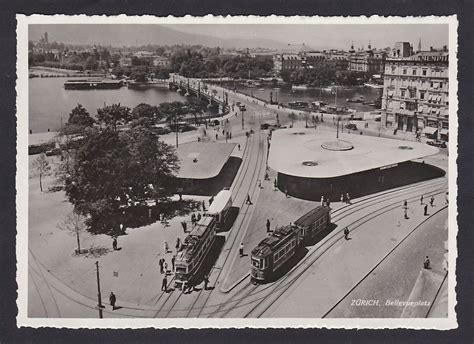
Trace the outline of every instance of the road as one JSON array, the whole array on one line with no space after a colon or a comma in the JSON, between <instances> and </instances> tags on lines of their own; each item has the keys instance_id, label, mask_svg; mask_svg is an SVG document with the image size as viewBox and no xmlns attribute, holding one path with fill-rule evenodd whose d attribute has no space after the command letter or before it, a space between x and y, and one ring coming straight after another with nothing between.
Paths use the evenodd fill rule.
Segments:
<instances>
[{"instance_id":1,"label":"road","mask_svg":"<svg viewBox=\"0 0 474 344\"><path fill-rule=\"evenodd\" d=\"M208 291L198 287L193 293L185 294L178 290L167 293L155 291L149 301L136 303L119 297L122 308L114 312L106 310L104 317L322 317L337 304L347 299L347 293L358 291L354 286L364 286L368 271L388 257L397 253L402 242L410 242L413 229L421 228L427 219L421 214L419 207L413 206L411 219L405 221L401 220L401 205L404 198L415 204L421 195L435 195L439 201L437 210L441 211L443 195L447 187L447 178L441 178L403 187L356 199L351 205L333 204L333 222L337 225L336 229L314 246L306 249L301 259L294 264L288 273L273 283L262 285L251 285L248 279L249 257L240 258L238 254L239 243L243 241L247 255L255 243L266 235L259 224L262 218L268 218L284 220L285 216L294 215L312 207L315 203L293 199L288 200L279 192L272 192L266 183L263 188L258 187L266 168L267 132L260 130L260 123L274 120L277 112L282 123L288 122L288 109L278 109L240 94L228 92L229 103L241 102L248 108L244 115L244 130L241 123L241 114L228 116L233 138L245 141L242 163L231 187L234 205L240 208L231 231L218 234L225 239L220 254L211 270ZM47 317L93 317L97 315L95 294L84 295L52 275L34 252L30 250L29 269L29 286L33 309L44 309L40 312L33 312L32 316ZM344 241L340 230L346 226L350 227L352 240ZM209 92L216 89L218 95L222 94L222 88L210 85ZM251 197L253 205L245 204L246 195ZM246 137L251 128L254 133ZM273 179L275 171L269 171ZM409 280L407 285L415 281Z\"/></svg>"}]
</instances>

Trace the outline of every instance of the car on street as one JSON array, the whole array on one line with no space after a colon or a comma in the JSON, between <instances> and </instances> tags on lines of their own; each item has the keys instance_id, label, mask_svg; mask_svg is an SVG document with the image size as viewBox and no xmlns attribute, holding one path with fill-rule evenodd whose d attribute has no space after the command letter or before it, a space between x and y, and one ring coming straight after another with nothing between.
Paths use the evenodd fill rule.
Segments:
<instances>
[{"instance_id":1,"label":"car on street","mask_svg":"<svg viewBox=\"0 0 474 344\"><path fill-rule=\"evenodd\" d=\"M345 127L346 129L353 130L357 130L357 128L356 124L350 123L348 124L346 124Z\"/></svg>"},{"instance_id":2,"label":"car on street","mask_svg":"<svg viewBox=\"0 0 474 344\"><path fill-rule=\"evenodd\" d=\"M246 109L245 105L240 105L239 107L240 111L246 111Z\"/></svg>"},{"instance_id":3,"label":"car on street","mask_svg":"<svg viewBox=\"0 0 474 344\"><path fill-rule=\"evenodd\" d=\"M446 148L447 146L445 141L439 140L430 139L426 141L426 144L436 147L441 148Z\"/></svg>"}]
</instances>

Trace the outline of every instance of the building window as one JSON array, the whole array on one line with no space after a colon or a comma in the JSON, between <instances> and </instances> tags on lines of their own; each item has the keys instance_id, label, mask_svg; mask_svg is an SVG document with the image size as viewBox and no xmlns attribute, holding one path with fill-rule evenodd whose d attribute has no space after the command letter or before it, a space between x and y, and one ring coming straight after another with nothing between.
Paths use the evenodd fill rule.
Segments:
<instances>
[{"instance_id":1,"label":"building window","mask_svg":"<svg viewBox=\"0 0 474 344\"><path fill-rule=\"evenodd\" d=\"M422 71L422 75L425 76L427 75L427 70L425 69L423 70Z\"/></svg>"},{"instance_id":2,"label":"building window","mask_svg":"<svg viewBox=\"0 0 474 344\"><path fill-rule=\"evenodd\" d=\"M442 88L443 87L443 83L441 81L439 84L439 88Z\"/></svg>"},{"instance_id":3,"label":"building window","mask_svg":"<svg viewBox=\"0 0 474 344\"><path fill-rule=\"evenodd\" d=\"M420 92L420 100L424 100L425 98L425 92Z\"/></svg>"},{"instance_id":4,"label":"building window","mask_svg":"<svg viewBox=\"0 0 474 344\"><path fill-rule=\"evenodd\" d=\"M416 75L417 74L417 70L415 69L412 70L412 75Z\"/></svg>"},{"instance_id":5,"label":"building window","mask_svg":"<svg viewBox=\"0 0 474 344\"><path fill-rule=\"evenodd\" d=\"M395 73L396 69L396 67L394 66L391 67L391 72L394 73Z\"/></svg>"},{"instance_id":6,"label":"building window","mask_svg":"<svg viewBox=\"0 0 474 344\"><path fill-rule=\"evenodd\" d=\"M415 89L411 89L409 90L410 96L410 98L415 98L416 96L416 91Z\"/></svg>"},{"instance_id":7,"label":"building window","mask_svg":"<svg viewBox=\"0 0 474 344\"><path fill-rule=\"evenodd\" d=\"M401 90L401 97L404 98L405 96L405 90Z\"/></svg>"},{"instance_id":8,"label":"building window","mask_svg":"<svg viewBox=\"0 0 474 344\"><path fill-rule=\"evenodd\" d=\"M403 74L406 75L407 73L407 69L403 69Z\"/></svg>"}]
</instances>

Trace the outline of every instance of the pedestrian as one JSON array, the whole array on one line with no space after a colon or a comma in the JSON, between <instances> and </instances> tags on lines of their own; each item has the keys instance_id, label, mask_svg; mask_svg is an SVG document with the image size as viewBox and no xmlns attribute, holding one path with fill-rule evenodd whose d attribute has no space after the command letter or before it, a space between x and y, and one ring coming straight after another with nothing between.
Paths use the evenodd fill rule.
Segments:
<instances>
[{"instance_id":1,"label":"pedestrian","mask_svg":"<svg viewBox=\"0 0 474 344\"><path fill-rule=\"evenodd\" d=\"M233 133L229 132L229 139L232 139L232 134ZM240 150L240 149L239 148L239 150Z\"/></svg>"},{"instance_id":2,"label":"pedestrian","mask_svg":"<svg viewBox=\"0 0 474 344\"><path fill-rule=\"evenodd\" d=\"M247 204L251 205L252 203L250 197L249 193L248 195L247 193L246 204Z\"/></svg>"},{"instance_id":3,"label":"pedestrian","mask_svg":"<svg viewBox=\"0 0 474 344\"><path fill-rule=\"evenodd\" d=\"M407 210L409 209L406 207L404 207L404 218L407 219L408 219Z\"/></svg>"},{"instance_id":4,"label":"pedestrian","mask_svg":"<svg viewBox=\"0 0 474 344\"><path fill-rule=\"evenodd\" d=\"M202 210L205 211L206 211L205 202L206 201L202 200Z\"/></svg>"},{"instance_id":5,"label":"pedestrian","mask_svg":"<svg viewBox=\"0 0 474 344\"><path fill-rule=\"evenodd\" d=\"M191 216L191 221L193 225L195 224L196 220L195 214L193 212Z\"/></svg>"},{"instance_id":6,"label":"pedestrian","mask_svg":"<svg viewBox=\"0 0 474 344\"><path fill-rule=\"evenodd\" d=\"M176 271L175 270L175 263L176 255L173 255L171 259L172 268L172 272Z\"/></svg>"},{"instance_id":7,"label":"pedestrian","mask_svg":"<svg viewBox=\"0 0 474 344\"><path fill-rule=\"evenodd\" d=\"M424 203L424 198L422 194L420 200L420 205L423 205Z\"/></svg>"},{"instance_id":8,"label":"pedestrian","mask_svg":"<svg viewBox=\"0 0 474 344\"><path fill-rule=\"evenodd\" d=\"M348 227L345 227L344 230L344 236L345 240L349 240L348 234L349 236L349 231Z\"/></svg>"},{"instance_id":9,"label":"pedestrian","mask_svg":"<svg viewBox=\"0 0 474 344\"><path fill-rule=\"evenodd\" d=\"M285 197L288 198L288 191L286 187L285 190Z\"/></svg>"},{"instance_id":10,"label":"pedestrian","mask_svg":"<svg viewBox=\"0 0 474 344\"><path fill-rule=\"evenodd\" d=\"M167 242L165 240L163 244L164 252L167 253L168 253L169 247Z\"/></svg>"},{"instance_id":11,"label":"pedestrian","mask_svg":"<svg viewBox=\"0 0 474 344\"><path fill-rule=\"evenodd\" d=\"M431 196L430 201L431 208L432 207L434 207L434 196Z\"/></svg>"},{"instance_id":12,"label":"pedestrian","mask_svg":"<svg viewBox=\"0 0 474 344\"><path fill-rule=\"evenodd\" d=\"M403 205L404 208L407 208L407 200L404 200Z\"/></svg>"},{"instance_id":13,"label":"pedestrian","mask_svg":"<svg viewBox=\"0 0 474 344\"><path fill-rule=\"evenodd\" d=\"M196 219L197 219L197 223L198 222L201 220L201 215L199 212Z\"/></svg>"},{"instance_id":14,"label":"pedestrian","mask_svg":"<svg viewBox=\"0 0 474 344\"><path fill-rule=\"evenodd\" d=\"M266 226L267 232L270 232L270 228L271 224L269 219L267 219L266 222Z\"/></svg>"},{"instance_id":15,"label":"pedestrian","mask_svg":"<svg viewBox=\"0 0 474 344\"><path fill-rule=\"evenodd\" d=\"M427 210L428 210L428 206L426 203L424 206L424 215L427 216L428 215Z\"/></svg>"},{"instance_id":16,"label":"pedestrian","mask_svg":"<svg viewBox=\"0 0 474 344\"><path fill-rule=\"evenodd\" d=\"M258 180L258 187L261 188L262 188L261 180Z\"/></svg>"},{"instance_id":17,"label":"pedestrian","mask_svg":"<svg viewBox=\"0 0 474 344\"><path fill-rule=\"evenodd\" d=\"M163 274L164 270L164 264L163 266L164 262L164 260L162 257L159 261L160 271L161 274Z\"/></svg>"},{"instance_id":18,"label":"pedestrian","mask_svg":"<svg viewBox=\"0 0 474 344\"><path fill-rule=\"evenodd\" d=\"M109 298L110 305L112 306L112 310L115 310L116 308L116 297L114 293L112 292L111 291Z\"/></svg>"},{"instance_id":19,"label":"pedestrian","mask_svg":"<svg viewBox=\"0 0 474 344\"><path fill-rule=\"evenodd\" d=\"M274 182L274 190L277 190L277 180L275 177Z\"/></svg>"},{"instance_id":20,"label":"pedestrian","mask_svg":"<svg viewBox=\"0 0 474 344\"><path fill-rule=\"evenodd\" d=\"M161 290L166 292L166 293L168 292L167 287L167 279L166 275L165 275L162 281L162 285Z\"/></svg>"},{"instance_id":21,"label":"pedestrian","mask_svg":"<svg viewBox=\"0 0 474 344\"><path fill-rule=\"evenodd\" d=\"M329 198L329 196L326 200L327 207L330 208L330 202L331 202Z\"/></svg>"},{"instance_id":22,"label":"pedestrian","mask_svg":"<svg viewBox=\"0 0 474 344\"><path fill-rule=\"evenodd\" d=\"M218 135L217 132L215 138L216 136L216 140L218 140Z\"/></svg>"},{"instance_id":23,"label":"pedestrian","mask_svg":"<svg viewBox=\"0 0 474 344\"><path fill-rule=\"evenodd\" d=\"M166 261L164 263L164 273L167 274L168 272L168 265Z\"/></svg>"},{"instance_id":24,"label":"pedestrian","mask_svg":"<svg viewBox=\"0 0 474 344\"><path fill-rule=\"evenodd\" d=\"M207 274L204 276L204 290L207 290L208 288L209 278Z\"/></svg>"},{"instance_id":25,"label":"pedestrian","mask_svg":"<svg viewBox=\"0 0 474 344\"><path fill-rule=\"evenodd\" d=\"M449 204L449 195L447 191L445 195L445 200L446 204Z\"/></svg>"},{"instance_id":26,"label":"pedestrian","mask_svg":"<svg viewBox=\"0 0 474 344\"><path fill-rule=\"evenodd\" d=\"M350 197L349 193L346 193L346 202L349 204L351 204Z\"/></svg>"},{"instance_id":27,"label":"pedestrian","mask_svg":"<svg viewBox=\"0 0 474 344\"><path fill-rule=\"evenodd\" d=\"M321 206L324 206L324 196L321 196Z\"/></svg>"},{"instance_id":28,"label":"pedestrian","mask_svg":"<svg viewBox=\"0 0 474 344\"><path fill-rule=\"evenodd\" d=\"M181 241L179 237L178 237L176 241L176 246L175 244L176 251L180 251L179 250L181 246Z\"/></svg>"},{"instance_id":29,"label":"pedestrian","mask_svg":"<svg viewBox=\"0 0 474 344\"><path fill-rule=\"evenodd\" d=\"M344 201L344 196L342 193L340 199L341 203L345 202Z\"/></svg>"},{"instance_id":30,"label":"pedestrian","mask_svg":"<svg viewBox=\"0 0 474 344\"><path fill-rule=\"evenodd\" d=\"M118 249L117 246L117 238L115 237L114 236L112 244L113 248L113 250L117 250Z\"/></svg>"},{"instance_id":31,"label":"pedestrian","mask_svg":"<svg viewBox=\"0 0 474 344\"><path fill-rule=\"evenodd\" d=\"M238 149L240 152L241 148L241 145L239 143L238 145Z\"/></svg>"},{"instance_id":32,"label":"pedestrian","mask_svg":"<svg viewBox=\"0 0 474 344\"><path fill-rule=\"evenodd\" d=\"M425 269L430 269L430 260L428 256L426 256L423 262L423 265Z\"/></svg>"},{"instance_id":33,"label":"pedestrian","mask_svg":"<svg viewBox=\"0 0 474 344\"><path fill-rule=\"evenodd\" d=\"M239 251L240 257L243 257L244 253L243 254L244 250L244 246L242 242L241 242L239 246Z\"/></svg>"}]
</instances>

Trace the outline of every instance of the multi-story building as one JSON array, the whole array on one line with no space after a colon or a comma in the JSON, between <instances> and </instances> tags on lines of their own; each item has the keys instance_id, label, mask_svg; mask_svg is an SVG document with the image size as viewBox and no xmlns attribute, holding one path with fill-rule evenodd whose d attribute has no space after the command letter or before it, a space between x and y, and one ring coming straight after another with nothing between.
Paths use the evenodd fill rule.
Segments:
<instances>
[{"instance_id":1,"label":"multi-story building","mask_svg":"<svg viewBox=\"0 0 474 344\"><path fill-rule=\"evenodd\" d=\"M154 56L153 60L152 62L153 66L157 67L161 67L166 68L170 65L170 62L168 58L163 56Z\"/></svg>"},{"instance_id":2,"label":"multi-story building","mask_svg":"<svg viewBox=\"0 0 474 344\"><path fill-rule=\"evenodd\" d=\"M273 55L273 60L274 64L273 68L276 75L281 75L282 72L298 70L303 67L301 56L300 54L284 53L282 54L277 54Z\"/></svg>"},{"instance_id":3,"label":"multi-story building","mask_svg":"<svg viewBox=\"0 0 474 344\"><path fill-rule=\"evenodd\" d=\"M421 51L414 55L401 57L404 55L399 53L397 57L392 57L386 60L385 64L384 85L382 100L382 108L384 112L382 119L383 126L410 132L422 133L435 138L448 139L449 88L448 53L446 46L441 50Z\"/></svg>"},{"instance_id":4,"label":"multi-story building","mask_svg":"<svg viewBox=\"0 0 474 344\"><path fill-rule=\"evenodd\" d=\"M348 70L352 71L368 73L373 74L383 74L385 61L386 57L386 53L384 50L380 50L372 49L370 42L367 50L363 50L355 51L353 45L351 47L351 55L349 59Z\"/></svg>"}]
</instances>

